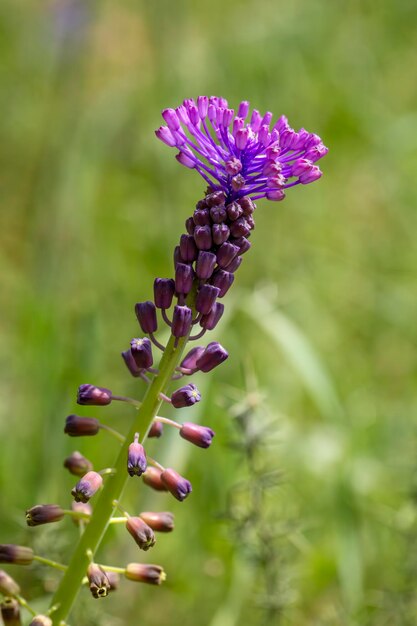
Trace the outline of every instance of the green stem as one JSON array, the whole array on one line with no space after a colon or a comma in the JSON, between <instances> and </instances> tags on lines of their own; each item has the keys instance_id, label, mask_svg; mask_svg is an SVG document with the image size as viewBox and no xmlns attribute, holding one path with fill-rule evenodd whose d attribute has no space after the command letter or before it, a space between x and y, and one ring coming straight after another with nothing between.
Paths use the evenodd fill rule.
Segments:
<instances>
[{"instance_id":1,"label":"green stem","mask_svg":"<svg viewBox=\"0 0 417 626\"><path fill-rule=\"evenodd\" d=\"M99 547L110 520L115 511L114 500L118 501L129 477L126 470L128 448L133 439L136 432L144 433L143 442L161 405L160 394L166 392L189 337L182 337L175 348L175 338L171 336L161 360L159 373L148 387L146 394L113 466L116 472L108 477L100 494L89 522L74 551L66 572L62 579L60 584L52 599L51 604L58 607L52 616L54 626L58 626L65 621L76 598L89 564L88 550L94 555Z\"/></svg>"}]
</instances>

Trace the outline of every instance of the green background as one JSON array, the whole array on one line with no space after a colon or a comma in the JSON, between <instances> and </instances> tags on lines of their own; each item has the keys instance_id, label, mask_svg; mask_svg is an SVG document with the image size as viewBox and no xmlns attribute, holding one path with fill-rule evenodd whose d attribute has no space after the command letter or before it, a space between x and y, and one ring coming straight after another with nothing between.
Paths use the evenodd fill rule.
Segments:
<instances>
[{"instance_id":1,"label":"green background","mask_svg":"<svg viewBox=\"0 0 417 626\"><path fill-rule=\"evenodd\" d=\"M201 94L225 95L233 107L246 98L258 109L287 115L291 124L318 133L331 151L321 164L325 176L318 183L290 190L284 203L259 202L252 243L227 302L227 315L209 339L219 339L231 353L228 361L212 374L194 378L204 397L199 407L176 415L212 426L217 434L211 449L199 450L170 433L149 445L150 454L193 480L194 492L182 505L165 495L151 493L133 478L123 501L129 510L173 510L177 528L143 557L121 526L109 533L100 560L117 565L143 559L163 565L169 578L161 589L125 582L111 598L97 603L83 589L71 626L143 624L149 626L355 625L398 626L417 624L416 573L417 486L415 433L416 383L416 256L417 80L417 6L413 0L253 1L51 2L4 0L0 6L1 117L0 304L0 491L1 541L34 544L39 553L66 561L78 531L68 520L47 528L26 529L23 511L37 502L58 502L68 507L73 478L62 470L62 460L73 448L83 451L99 468L110 465L118 445L103 433L89 440L71 440L62 433L65 415L80 411L75 402L76 387L86 381L141 398L143 384L129 377L118 354L138 332L132 304L151 297L154 276L170 276L172 251L205 186L196 174L176 164L174 152L155 139L153 132L161 123L160 110ZM33 605L42 611L59 575L41 568L10 568ZM132 410L119 404L102 409L81 411L122 430L127 427ZM278 470L280 483L262 492L263 477ZM236 415L246 411L250 421L243 438Z\"/></svg>"}]
</instances>

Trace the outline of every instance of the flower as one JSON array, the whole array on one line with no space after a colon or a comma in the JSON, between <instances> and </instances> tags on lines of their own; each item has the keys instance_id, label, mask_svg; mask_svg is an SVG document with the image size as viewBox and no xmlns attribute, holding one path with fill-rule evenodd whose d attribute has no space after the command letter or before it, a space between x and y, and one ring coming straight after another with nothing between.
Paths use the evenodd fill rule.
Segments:
<instances>
[{"instance_id":1,"label":"flower","mask_svg":"<svg viewBox=\"0 0 417 626\"><path fill-rule=\"evenodd\" d=\"M176 156L178 162L188 168L197 170L213 191L223 192L228 203L247 195L257 199L265 197L270 200L282 200L285 196L284 190L299 184L307 184L321 177L322 173L315 163L329 152L320 137L301 128L298 132L291 128L286 117L282 116L271 126L273 116L271 112L261 113L254 108L249 119L249 101L240 102L236 113L230 108L226 99L219 97L198 96L197 100L187 98L180 106L163 110L162 115L166 124L155 131L157 137L164 143L179 150Z\"/></svg>"}]
</instances>

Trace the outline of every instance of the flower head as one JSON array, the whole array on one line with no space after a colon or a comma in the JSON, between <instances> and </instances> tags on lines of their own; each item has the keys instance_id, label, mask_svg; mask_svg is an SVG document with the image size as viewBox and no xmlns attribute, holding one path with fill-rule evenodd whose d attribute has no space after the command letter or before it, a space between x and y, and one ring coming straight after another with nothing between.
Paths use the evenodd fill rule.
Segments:
<instances>
[{"instance_id":1,"label":"flower head","mask_svg":"<svg viewBox=\"0 0 417 626\"><path fill-rule=\"evenodd\" d=\"M214 191L223 192L228 203L247 195L255 199L265 197L270 200L282 200L285 196L284 190L300 183L306 184L320 178L322 172L315 163L329 152L318 135L310 133L302 127L298 132L291 128L286 117L282 116L273 124L273 113L267 112L263 115L254 108L249 117L249 102L243 100L236 111L230 108L225 98L200 96L196 99L187 99L176 109L168 108L161 113L167 126L161 126L156 132L156 136L167 145L178 149L177 161L189 169L196 169Z\"/></svg>"}]
</instances>

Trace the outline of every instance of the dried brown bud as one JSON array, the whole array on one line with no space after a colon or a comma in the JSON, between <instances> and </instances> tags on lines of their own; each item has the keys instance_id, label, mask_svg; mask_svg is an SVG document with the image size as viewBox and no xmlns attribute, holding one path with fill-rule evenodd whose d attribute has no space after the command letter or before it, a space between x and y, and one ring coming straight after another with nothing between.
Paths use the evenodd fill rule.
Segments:
<instances>
[{"instance_id":1,"label":"dried brown bud","mask_svg":"<svg viewBox=\"0 0 417 626\"><path fill-rule=\"evenodd\" d=\"M129 532L137 544L142 550L146 551L154 545L156 540L152 528L140 517L129 517L126 522L126 527Z\"/></svg>"},{"instance_id":2,"label":"dried brown bud","mask_svg":"<svg viewBox=\"0 0 417 626\"><path fill-rule=\"evenodd\" d=\"M59 521L64 517L64 512L62 508L58 505L52 504L45 504L43 505L36 505L32 507L26 511L26 521L28 526L36 526L40 525L54 522Z\"/></svg>"},{"instance_id":3,"label":"dried brown bud","mask_svg":"<svg viewBox=\"0 0 417 626\"><path fill-rule=\"evenodd\" d=\"M30 623L29 626L52 626L53 622L52 622L51 618L48 617L43 615L36 615Z\"/></svg>"},{"instance_id":4,"label":"dried brown bud","mask_svg":"<svg viewBox=\"0 0 417 626\"><path fill-rule=\"evenodd\" d=\"M19 603L15 599L11 598L5 598L0 606L1 610L1 615L3 619L4 626L22 626Z\"/></svg>"},{"instance_id":5,"label":"dried brown bud","mask_svg":"<svg viewBox=\"0 0 417 626\"><path fill-rule=\"evenodd\" d=\"M126 578L133 581L142 582L155 585L159 585L166 579L166 575L162 567L157 565L138 563L131 563L126 566L125 575Z\"/></svg>"},{"instance_id":6,"label":"dried brown bud","mask_svg":"<svg viewBox=\"0 0 417 626\"><path fill-rule=\"evenodd\" d=\"M29 547L12 544L0 544L0 562L5 563L10 563L23 565L27 565L32 563L34 555L33 550Z\"/></svg>"},{"instance_id":7,"label":"dried brown bud","mask_svg":"<svg viewBox=\"0 0 417 626\"><path fill-rule=\"evenodd\" d=\"M140 517L145 521L147 525L155 531L162 532L171 532L174 528L174 515L170 512L141 512Z\"/></svg>"},{"instance_id":8,"label":"dried brown bud","mask_svg":"<svg viewBox=\"0 0 417 626\"><path fill-rule=\"evenodd\" d=\"M94 418L90 418L82 417L72 414L67 417L64 432L71 436L91 436L96 435L99 431L100 427L100 423L98 419Z\"/></svg>"},{"instance_id":9,"label":"dried brown bud","mask_svg":"<svg viewBox=\"0 0 417 626\"><path fill-rule=\"evenodd\" d=\"M64 467L69 470L70 473L77 476L82 476L88 472L93 470L93 464L85 457L78 451L74 451L71 455L64 460Z\"/></svg>"},{"instance_id":10,"label":"dried brown bud","mask_svg":"<svg viewBox=\"0 0 417 626\"><path fill-rule=\"evenodd\" d=\"M106 575L108 579L110 586L109 591L114 591L118 589L120 581L120 577L118 573L114 572L106 572Z\"/></svg>"},{"instance_id":11,"label":"dried brown bud","mask_svg":"<svg viewBox=\"0 0 417 626\"><path fill-rule=\"evenodd\" d=\"M98 565L94 563L91 563L88 568L87 572L87 576L89 583L89 588L94 598L99 598L106 597L110 589L110 584L107 576L103 569Z\"/></svg>"},{"instance_id":12,"label":"dried brown bud","mask_svg":"<svg viewBox=\"0 0 417 626\"><path fill-rule=\"evenodd\" d=\"M148 433L148 438L158 438L162 436L163 432L163 424L160 422L154 420L152 424Z\"/></svg>"},{"instance_id":13,"label":"dried brown bud","mask_svg":"<svg viewBox=\"0 0 417 626\"><path fill-rule=\"evenodd\" d=\"M81 502L85 503L99 490L103 483L102 477L98 472L90 471L85 476L80 479L71 492L76 502Z\"/></svg>"},{"instance_id":14,"label":"dried brown bud","mask_svg":"<svg viewBox=\"0 0 417 626\"><path fill-rule=\"evenodd\" d=\"M0 569L0 593L6 596L11 595L15 595L20 594L20 589L19 585L15 582L13 578L4 571Z\"/></svg>"},{"instance_id":15,"label":"dried brown bud","mask_svg":"<svg viewBox=\"0 0 417 626\"><path fill-rule=\"evenodd\" d=\"M160 477L162 472L154 467L148 467L146 471L142 476L142 478L145 484L158 491L168 491L167 487L163 484Z\"/></svg>"}]
</instances>

